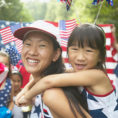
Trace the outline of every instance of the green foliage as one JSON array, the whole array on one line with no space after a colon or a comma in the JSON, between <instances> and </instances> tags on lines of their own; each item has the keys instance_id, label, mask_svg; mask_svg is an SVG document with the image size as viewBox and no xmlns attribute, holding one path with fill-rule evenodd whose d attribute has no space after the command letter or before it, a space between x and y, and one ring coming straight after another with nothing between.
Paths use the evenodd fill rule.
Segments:
<instances>
[{"instance_id":1,"label":"green foliage","mask_svg":"<svg viewBox=\"0 0 118 118\"><path fill-rule=\"evenodd\" d=\"M4 20L15 21L28 21L26 22L32 21L32 18L26 9L24 8L22 2L21 4L19 0L1 0L0 3L0 20Z\"/></svg>"},{"instance_id":2,"label":"green foliage","mask_svg":"<svg viewBox=\"0 0 118 118\"><path fill-rule=\"evenodd\" d=\"M78 23L85 23L87 22L94 23L95 19L96 19L96 24L113 24L116 26L117 36L118 38L118 0L113 0L114 4L113 6L108 5L108 3L104 0L100 13L97 20L96 17L97 16L101 3L101 2L97 5L92 5L93 0L72 0L73 2L71 6L69 11L66 10L66 5L65 3L57 2L57 0L50 0L50 2L40 2L40 0L29 0L30 2L23 3L20 3L20 0L1 0L0 3L0 19L3 20L23 21L30 22L28 21L37 20L43 20L54 21L58 22L60 20L67 20L75 18L76 19ZM5 1L5 4L1 6L1 1Z\"/></svg>"},{"instance_id":3,"label":"green foliage","mask_svg":"<svg viewBox=\"0 0 118 118\"><path fill-rule=\"evenodd\" d=\"M36 0L26 3L26 5L25 5L34 19L35 20L40 20L38 19L42 20L45 19L45 15L47 11L47 4L46 3L42 3Z\"/></svg>"}]
</instances>

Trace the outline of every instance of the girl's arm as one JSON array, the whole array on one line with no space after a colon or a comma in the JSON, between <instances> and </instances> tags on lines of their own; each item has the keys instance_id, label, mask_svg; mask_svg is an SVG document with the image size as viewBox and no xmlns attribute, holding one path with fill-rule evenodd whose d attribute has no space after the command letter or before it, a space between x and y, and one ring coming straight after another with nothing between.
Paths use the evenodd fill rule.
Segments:
<instances>
[{"instance_id":1,"label":"girl's arm","mask_svg":"<svg viewBox=\"0 0 118 118\"><path fill-rule=\"evenodd\" d=\"M106 82L106 79L107 77L103 71L94 69L90 69L92 70L84 70L79 72L67 73L59 74L49 75L45 77L40 80L29 90L25 96L24 95L25 100L31 99L35 96L39 94L45 90L51 88L57 87L72 86L94 86L96 84L102 84Z\"/></svg>"},{"instance_id":2,"label":"girl's arm","mask_svg":"<svg viewBox=\"0 0 118 118\"><path fill-rule=\"evenodd\" d=\"M30 78L30 80L26 85L18 94L15 99L15 104L19 106L19 99L28 92L31 87L35 84L35 82L33 78Z\"/></svg>"},{"instance_id":3,"label":"girl's arm","mask_svg":"<svg viewBox=\"0 0 118 118\"><path fill-rule=\"evenodd\" d=\"M14 106L13 98L14 94L14 88L12 80L11 82L12 86L11 93L11 97L10 102L8 107L12 112L12 110Z\"/></svg>"},{"instance_id":4,"label":"girl's arm","mask_svg":"<svg viewBox=\"0 0 118 118\"><path fill-rule=\"evenodd\" d=\"M49 89L44 92L43 97L43 102L47 105L51 112L54 118L75 118L75 117L69 105L69 103L63 91L61 90L63 89L57 88L52 88L54 89ZM87 118L91 118L89 114L83 109L82 110L84 114L85 114ZM77 118L82 118L82 117L79 112L76 111Z\"/></svg>"}]
</instances>

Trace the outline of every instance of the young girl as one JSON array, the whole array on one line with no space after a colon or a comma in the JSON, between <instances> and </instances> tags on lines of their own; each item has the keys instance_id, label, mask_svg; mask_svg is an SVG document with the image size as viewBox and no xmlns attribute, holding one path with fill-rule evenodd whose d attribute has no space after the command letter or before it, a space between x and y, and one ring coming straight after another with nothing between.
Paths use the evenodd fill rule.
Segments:
<instances>
[{"instance_id":1,"label":"young girl","mask_svg":"<svg viewBox=\"0 0 118 118\"><path fill-rule=\"evenodd\" d=\"M11 75L10 60L10 58L8 54L6 52L0 51L0 62L4 64L8 69L8 72L7 77L4 78L4 80L0 86L0 117L3 118L9 118L11 117L11 113L13 106L13 88L11 80L10 81Z\"/></svg>"},{"instance_id":2,"label":"young girl","mask_svg":"<svg viewBox=\"0 0 118 118\"><path fill-rule=\"evenodd\" d=\"M70 37L69 36L68 47L68 53L69 61L73 68L74 72L70 73L58 74L50 75L41 79L42 80L36 83L24 96L19 99L19 103L26 103L36 95L49 88L55 87L74 86L83 86L82 91L82 92L85 96L87 100L88 105L92 118L117 118L118 116L118 92L116 92L116 89L108 77L106 72L105 69L105 58L106 54L105 45L105 34L104 32L99 26L91 24L82 24L74 29ZM51 106L51 104L48 100L47 105ZM49 93L47 93L47 97Z\"/></svg>"},{"instance_id":3,"label":"young girl","mask_svg":"<svg viewBox=\"0 0 118 118\"><path fill-rule=\"evenodd\" d=\"M32 79L18 95L16 101L17 105L18 104L19 98L26 94L33 85L40 81L42 77L43 77L50 74L60 73L64 72L64 67L62 61L61 53L61 49L59 44L57 41L56 33L56 28L52 25L45 22L35 22L29 27L22 28L16 31L14 35L18 38L22 40L23 40L22 59L22 60L27 71L32 74ZM77 117L84 118L91 118L89 114L86 112L88 112L86 103L80 94L79 90L75 87L66 87L62 89L64 90L58 88L47 91L37 96L36 97L35 101L35 105L32 110L31 114L31 118L52 118L52 114L54 118L79 118ZM50 101L50 106L46 103ZM45 106L45 102L49 108L49 109ZM28 101L31 102L33 101Z\"/></svg>"},{"instance_id":4,"label":"young girl","mask_svg":"<svg viewBox=\"0 0 118 118\"><path fill-rule=\"evenodd\" d=\"M15 102L15 98L17 94L21 91L22 80L23 80L21 73L16 70L14 71L13 69L12 74L12 79L14 86L14 97L13 98ZM12 112L13 118L23 118L23 113L21 107L19 107L16 105L14 105Z\"/></svg>"}]
</instances>

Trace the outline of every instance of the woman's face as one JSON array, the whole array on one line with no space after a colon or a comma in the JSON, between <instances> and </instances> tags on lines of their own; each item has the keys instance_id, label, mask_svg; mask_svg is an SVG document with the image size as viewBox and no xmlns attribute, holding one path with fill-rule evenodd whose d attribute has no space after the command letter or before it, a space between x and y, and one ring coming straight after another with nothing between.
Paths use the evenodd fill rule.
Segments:
<instances>
[{"instance_id":1,"label":"woman's face","mask_svg":"<svg viewBox=\"0 0 118 118\"><path fill-rule=\"evenodd\" d=\"M78 45L72 45L74 46L70 46L68 49L69 62L70 62L74 70L74 71L78 72L76 71L84 70L88 69L95 68L98 63L100 60L99 55L99 51L91 48L87 46L82 47L84 48L78 47Z\"/></svg>"},{"instance_id":2,"label":"woman's face","mask_svg":"<svg viewBox=\"0 0 118 118\"><path fill-rule=\"evenodd\" d=\"M41 34L33 32L29 34L26 38L23 45L22 52L22 60L27 71L33 75L37 75L39 76L41 72L43 72L51 63L54 60L55 56L55 52L53 48L53 44L51 40L48 36L45 35L40 33Z\"/></svg>"}]
</instances>

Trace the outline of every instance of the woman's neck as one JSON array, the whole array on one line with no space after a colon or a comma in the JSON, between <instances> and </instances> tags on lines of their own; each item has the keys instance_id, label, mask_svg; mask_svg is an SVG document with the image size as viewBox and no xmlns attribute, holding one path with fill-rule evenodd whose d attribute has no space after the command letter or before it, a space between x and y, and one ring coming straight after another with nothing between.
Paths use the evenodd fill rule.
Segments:
<instances>
[{"instance_id":1,"label":"woman's neck","mask_svg":"<svg viewBox=\"0 0 118 118\"><path fill-rule=\"evenodd\" d=\"M38 73L38 75L34 74L32 74L32 76L35 82L39 81L42 77L42 75L41 77Z\"/></svg>"}]
</instances>

